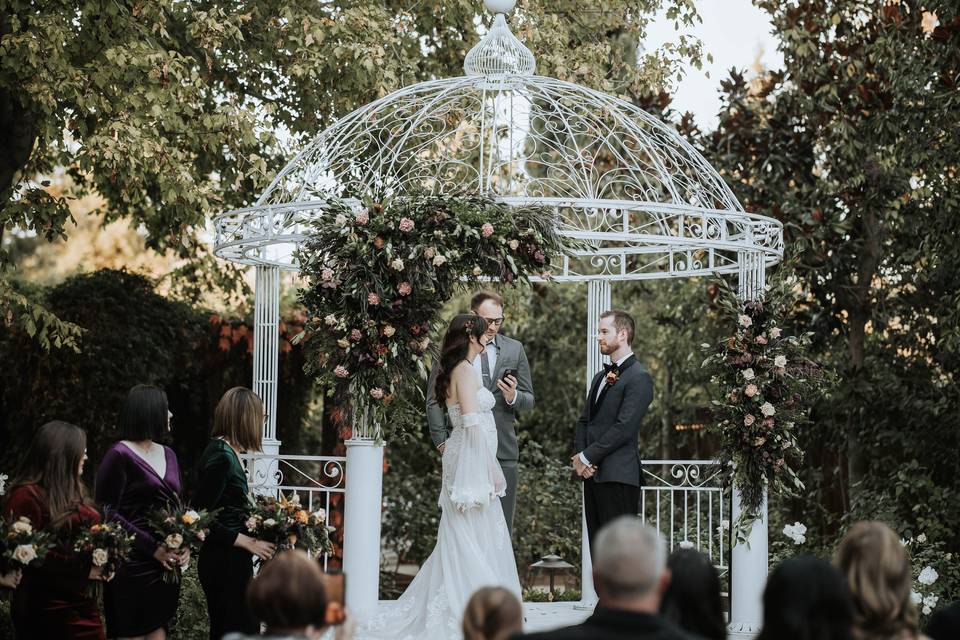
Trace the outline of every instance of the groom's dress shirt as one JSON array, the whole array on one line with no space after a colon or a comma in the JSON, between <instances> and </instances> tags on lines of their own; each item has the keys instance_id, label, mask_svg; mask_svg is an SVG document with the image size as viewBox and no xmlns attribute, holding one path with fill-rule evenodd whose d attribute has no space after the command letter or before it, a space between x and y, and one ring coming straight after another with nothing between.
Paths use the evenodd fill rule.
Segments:
<instances>
[{"instance_id":1,"label":"groom's dress shirt","mask_svg":"<svg viewBox=\"0 0 960 640\"><path fill-rule=\"evenodd\" d=\"M483 381L483 366L482 359L486 356L488 363L488 372L493 389L497 389L496 381L491 377L495 375L498 355L498 350L496 344L496 337L486 344L484 352L478 355L471 363ZM515 395L512 403L504 397L504 401L511 407L516 401L517 396ZM486 380L484 380L484 385L486 385Z\"/></svg>"},{"instance_id":2,"label":"groom's dress shirt","mask_svg":"<svg viewBox=\"0 0 960 640\"><path fill-rule=\"evenodd\" d=\"M594 402L599 397L606 385L606 375L601 379L600 386L599 384L596 395L594 398ZM615 363L618 369L629 357L633 356L633 352L631 351L621 358ZM591 464L582 452L580 452L580 459L583 464L590 466Z\"/></svg>"}]
</instances>

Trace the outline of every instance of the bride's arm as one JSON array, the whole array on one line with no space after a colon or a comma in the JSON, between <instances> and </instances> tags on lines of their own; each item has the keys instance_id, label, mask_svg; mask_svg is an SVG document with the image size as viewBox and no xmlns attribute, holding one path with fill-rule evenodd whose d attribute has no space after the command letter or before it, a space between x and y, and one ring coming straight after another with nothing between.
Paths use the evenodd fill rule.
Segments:
<instances>
[{"instance_id":1,"label":"bride's arm","mask_svg":"<svg viewBox=\"0 0 960 640\"><path fill-rule=\"evenodd\" d=\"M479 408L477 393L480 387L480 383L472 366L466 363L461 363L454 371L452 376L456 395L455 401L459 402L461 413L465 415L471 413L477 412Z\"/></svg>"},{"instance_id":2,"label":"bride's arm","mask_svg":"<svg viewBox=\"0 0 960 640\"><path fill-rule=\"evenodd\" d=\"M465 511L471 508L488 504L494 497L504 495L506 484L501 468L495 457L495 451L490 449L483 428L484 420L493 418L488 412L482 413L479 406L478 395L480 384L472 367L465 365L454 371L455 400L459 402L462 415L464 432L452 483L449 488L451 500L459 510Z\"/></svg>"}]
</instances>

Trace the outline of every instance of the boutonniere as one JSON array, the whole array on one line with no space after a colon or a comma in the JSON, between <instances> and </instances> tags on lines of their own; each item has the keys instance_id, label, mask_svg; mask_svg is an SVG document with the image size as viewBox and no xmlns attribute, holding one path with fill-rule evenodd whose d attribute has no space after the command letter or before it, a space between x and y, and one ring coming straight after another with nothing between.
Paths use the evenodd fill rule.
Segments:
<instances>
[{"instance_id":1,"label":"boutonniere","mask_svg":"<svg viewBox=\"0 0 960 640\"><path fill-rule=\"evenodd\" d=\"M611 387L615 385L619 377L619 373L616 368L607 371L605 377L606 385Z\"/></svg>"}]
</instances>

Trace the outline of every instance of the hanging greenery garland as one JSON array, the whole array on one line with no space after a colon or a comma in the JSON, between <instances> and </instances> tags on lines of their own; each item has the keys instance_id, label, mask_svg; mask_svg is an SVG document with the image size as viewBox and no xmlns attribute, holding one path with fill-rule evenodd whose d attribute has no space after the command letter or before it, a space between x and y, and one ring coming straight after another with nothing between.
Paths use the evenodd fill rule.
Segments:
<instances>
[{"instance_id":1,"label":"hanging greenery garland","mask_svg":"<svg viewBox=\"0 0 960 640\"><path fill-rule=\"evenodd\" d=\"M332 201L326 215L313 226L310 239L299 248L297 258L307 285L299 296L310 317L302 335L308 341L307 370L326 387L336 406L352 408L352 417L342 411L334 414L347 438L354 427L377 429L376 437L387 437L422 422L422 404L410 402L411 395L400 390L427 376L424 358L431 346L429 336L439 322L441 309L457 290L490 279L511 284L528 281L531 275L549 277L551 265L566 248L566 242L555 230L553 210L544 207L510 206L482 196L437 197L424 195L366 202L354 207L344 201Z\"/></svg>"},{"instance_id":2,"label":"hanging greenery garland","mask_svg":"<svg viewBox=\"0 0 960 640\"><path fill-rule=\"evenodd\" d=\"M795 470L804 458L797 440L798 429L808 422L811 407L828 386L829 376L806 355L812 334L788 335L783 321L797 301L794 280L780 277L767 289L763 300L742 302L725 281L720 281L719 304L732 329L731 335L715 345L703 344L708 356L702 364L711 374L711 380L717 391L717 399L713 400L713 430L720 435L722 450L720 462L733 468L733 485L740 493L742 512L734 526L737 542L746 542L754 523L760 518L764 493L768 489L790 492L804 488ZM785 265L779 273L790 271Z\"/></svg>"}]
</instances>

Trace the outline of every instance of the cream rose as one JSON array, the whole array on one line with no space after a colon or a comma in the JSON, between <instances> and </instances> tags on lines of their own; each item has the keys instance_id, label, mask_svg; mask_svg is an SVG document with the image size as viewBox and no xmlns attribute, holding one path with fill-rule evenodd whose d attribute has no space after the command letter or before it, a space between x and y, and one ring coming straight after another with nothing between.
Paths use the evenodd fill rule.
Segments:
<instances>
[{"instance_id":1,"label":"cream rose","mask_svg":"<svg viewBox=\"0 0 960 640\"><path fill-rule=\"evenodd\" d=\"M164 543L168 549L173 550L178 550L183 544L183 537L179 534L175 533L167 536Z\"/></svg>"},{"instance_id":2,"label":"cream rose","mask_svg":"<svg viewBox=\"0 0 960 640\"><path fill-rule=\"evenodd\" d=\"M748 414L744 417L743 421L744 425L749 427L749 426L753 425L756 419L755 418L752 414Z\"/></svg>"},{"instance_id":3,"label":"cream rose","mask_svg":"<svg viewBox=\"0 0 960 640\"><path fill-rule=\"evenodd\" d=\"M438 254L434 257L432 262L434 266L442 266L447 260L447 258L441 254Z\"/></svg>"},{"instance_id":4,"label":"cream rose","mask_svg":"<svg viewBox=\"0 0 960 640\"><path fill-rule=\"evenodd\" d=\"M774 365L778 368L785 368L787 364L787 360L785 356L781 355L775 357L774 361Z\"/></svg>"},{"instance_id":5,"label":"cream rose","mask_svg":"<svg viewBox=\"0 0 960 640\"><path fill-rule=\"evenodd\" d=\"M100 548L96 548L92 553L92 560L94 565L98 567L102 567L108 562L109 558L109 553L105 550Z\"/></svg>"},{"instance_id":6,"label":"cream rose","mask_svg":"<svg viewBox=\"0 0 960 640\"><path fill-rule=\"evenodd\" d=\"M765 417L769 417L775 415L776 411L772 404L766 401L760 408L761 412Z\"/></svg>"},{"instance_id":7,"label":"cream rose","mask_svg":"<svg viewBox=\"0 0 960 640\"><path fill-rule=\"evenodd\" d=\"M741 372L744 379L748 381L755 379L755 371L751 368L747 368Z\"/></svg>"},{"instance_id":8,"label":"cream rose","mask_svg":"<svg viewBox=\"0 0 960 640\"><path fill-rule=\"evenodd\" d=\"M738 315L738 321L740 325L747 328L753 325L752 320L749 316L745 315Z\"/></svg>"},{"instance_id":9,"label":"cream rose","mask_svg":"<svg viewBox=\"0 0 960 640\"><path fill-rule=\"evenodd\" d=\"M395 327L389 324L386 324L383 329L383 335L388 338L394 335L396 331Z\"/></svg>"},{"instance_id":10,"label":"cream rose","mask_svg":"<svg viewBox=\"0 0 960 640\"><path fill-rule=\"evenodd\" d=\"M33 531L33 529L28 518L21 518L12 524L12 529L19 534L31 534Z\"/></svg>"},{"instance_id":11,"label":"cream rose","mask_svg":"<svg viewBox=\"0 0 960 640\"><path fill-rule=\"evenodd\" d=\"M753 384L748 384L744 391L745 395L749 397L754 397L759 391L757 386Z\"/></svg>"},{"instance_id":12,"label":"cream rose","mask_svg":"<svg viewBox=\"0 0 960 640\"><path fill-rule=\"evenodd\" d=\"M771 338L776 339L780 337L781 333L781 329L777 327L775 327L770 329L769 333L770 333Z\"/></svg>"},{"instance_id":13,"label":"cream rose","mask_svg":"<svg viewBox=\"0 0 960 640\"><path fill-rule=\"evenodd\" d=\"M399 258L395 258L390 264L391 268L397 271L402 271L404 268L404 262Z\"/></svg>"},{"instance_id":14,"label":"cream rose","mask_svg":"<svg viewBox=\"0 0 960 640\"><path fill-rule=\"evenodd\" d=\"M24 545L19 545L15 548L13 553L14 559L24 565L28 564L36 558L36 551L34 546L29 544L22 544Z\"/></svg>"}]
</instances>

